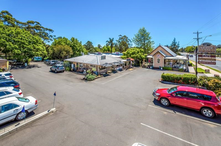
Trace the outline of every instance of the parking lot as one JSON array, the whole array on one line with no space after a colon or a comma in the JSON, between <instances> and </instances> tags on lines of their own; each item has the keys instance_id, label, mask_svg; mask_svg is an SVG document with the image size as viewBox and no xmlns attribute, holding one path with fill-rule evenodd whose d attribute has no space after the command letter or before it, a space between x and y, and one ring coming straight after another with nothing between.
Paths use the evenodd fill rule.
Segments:
<instances>
[{"instance_id":1,"label":"parking lot","mask_svg":"<svg viewBox=\"0 0 221 146\"><path fill-rule=\"evenodd\" d=\"M163 71L157 70L152 70L140 68L136 68L118 73L89 82L82 80L83 76L72 72L56 73L49 72L49 67L42 63L38 63L41 68L22 69L12 70L15 79L20 83L24 96L31 95L38 99L39 106L35 113L36 114L40 113L49 109L53 106L53 95L56 90L57 95L56 98L56 106L57 110L54 114L47 116L32 123L4 137L0 138L0 145L9 146L15 145L18 146L50 146L48 145L59 146L63 145L67 146L71 145L76 146L102 146L106 145L113 146L131 146L134 142L139 142L149 146L187 146L191 145L208 146L219 146L221 139L221 115L214 119L209 119L202 116L198 112L174 106L166 108L161 106L152 96L152 91L157 87L171 87L175 85L162 84L159 80Z\"/></svg>"}]
</instances>

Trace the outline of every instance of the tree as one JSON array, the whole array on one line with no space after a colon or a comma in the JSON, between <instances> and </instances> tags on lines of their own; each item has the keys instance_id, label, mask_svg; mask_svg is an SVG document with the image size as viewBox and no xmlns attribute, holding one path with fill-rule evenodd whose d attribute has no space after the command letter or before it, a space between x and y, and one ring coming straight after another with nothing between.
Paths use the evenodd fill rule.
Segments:
<instances>
[{"instance_id":1,"label":"tree","mask_svg":"<svg viewBox=\"0 0 221 146\"><path fill-rule=\"evenodd\" d=\"M1 52L5 54L6 60L8 56L8 54L14 58L20 61L29 62L27 61L35 56L39 56L43 57L47 55L47 51L46 51L44 42L42 40L39 36L35 36L30 33L30 32L20 28L16 27L8 26L9 25L4 25L3 22L0 22L0 44Z\"/></svg>"},{"instance_id":2,"label":"tree","mask_svg":"<svg viewBox=\"0 0 221 146\"><path fill-rule=\"evenodd\" d=\"M128 49L125 53L124 51L123 54L122 58L124 59L128 58L132 58L137 62L140 64L143 59L146 59L147 54L144 54L144 50L139 48L132 48Z\"/></svg>"},{"instance_id":3,"label":"tree","mask_svg":"<svg viewBox=\"0 0 221 146\"><path fill-rule=\"evenodd\" d=\"M100 49L102 49L102 47L99 43L97 47Z\"/></svg>"},{"instance_id":4,"label":"tree","mask_svg":"<svg viewBox=\"0 0 221 146\"><path fill-rule=\"evenodd\" d=\"M144 49L147 54L151 52L153 49L154 41L151 40L151 37L149 31L148 33L144 27L140 28L137 34L136 33L133 39L133 41L136 46L136 47Z\"/></svg>"},{"instance_id":5,"label":"tree","mask_svg":"<svg viewBox=\"0 0 221 146\"><path fill-rule=\"evenodd\" d=\"M177 53L179 50L179 42L176 42L176 41L175 37L171 44L169 48L175 53Z\"/></svg>"},{"instance_id":6,"label":"tree","mask_svg":"<svg viewBox=\"0 0 221 146\"><path fill-rule=\"evenodd\" d=\"M188 46L185 48L185 52L192 53L195 51L196 47L194 46Z\"/></svg>"},{"instance_id":7,"label":"tree","mask_svg":"<svg viewBox=\"0 0 221 146\"><path fill-rule=\"evenodd\" d=\"M93 53L95 52L93 44L91 41L87 41L84 45L85 48L88 52Z\"/></svg>"},{"instance_id":8,"label":"tree","mask_svg":"<svg viewBox=\"0 0 221 146\"><path fill-rule=\"evenodd\" d=\"M108 38L110 39L106 41L108 47L109 45L111 48L111 52L112 54L112 49L114 45L114 38Z\"/></svg>"},{"instance_id":9,"label":"tree","mask_svg":"<svg viewBox=\"0 0 221 146\"><path fill-rule=\"evenodd\" d=\"M78 41L79 40L73 37L70 39L71 44L70 45L72 49L73 53L73 56L76 57L76 56L80 56L83 54L81 53L87 54L87 51L82 44L82 42Z\"/></svg>"},{"instance_id":10,"label":"tree","mask_svg":"<svg viewBox=\"0 0 221 146\"><path fill-rule=\"evenodd\" d=\"M35 35L41 37L43 41L52 41L55 36L50 34L53 33L53 30L42 26L39 22L30 20L26 22L22 22L14 18L13 18L12 14L11 14L7 11L1 11L0 14L0 21L4 23L3 24L8 26L15 27L27 30L28 31L33 35Z\"/></svg>"},{"instance_id":11,"label":"tree","mask_svg":"<svg viewBox=\"0 0 221 146\"><path fill-rule=\"evenodd\" d=\"M52 57L57 58L63 60L66 58L70 57L73 53L72 48L70 46L64 45L55 45L57 46L53 46L54 56Z\"/></svg>"},{"instance_id":12,"label":"tree","mask_svg":"<svg viewBox=\"0 0 221 146\"><path fill-rule=\"evenodd\" d=\"M125 35L121 36L123 35L119 35L119 39L117 40L117 44L115 44L116 49L115 47L115 49L119 50L120 52L124 52L125 51L129 48L131 47L132 43L132 41Z\"/></svg>"}]
</instances>

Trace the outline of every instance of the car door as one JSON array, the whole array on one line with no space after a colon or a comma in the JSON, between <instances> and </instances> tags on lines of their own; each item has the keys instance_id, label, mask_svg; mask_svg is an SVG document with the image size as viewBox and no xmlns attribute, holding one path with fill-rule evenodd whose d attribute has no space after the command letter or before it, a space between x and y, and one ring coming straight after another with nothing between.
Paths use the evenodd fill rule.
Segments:
<instances>
[{"instance_id":1,"label":"car door","mask_svg":"<svg viewBox=\"0 0 221 146\"><path fill-rule=\"evenodd\" d=\"M5 95L5 97L9 97L13 96L12 92L6 91L4 91Z\"/></svg>"},{"instance_id":2,"label":"car door","mask_svg":"<svg viewBox=\"0 0 221 146\"><path fill-rule=\"evenodd\" d=\"M204 105L204 101L201 99L205 98L203 96L205 95L201 94L200 94L192 92L187 92L188 96L187 101L186 99L188 108L195 109L196 110L200 110L200 108Z\"/></svg>"},{"instance_id":3,"label":"car door","mask_svg":"<svg viewBox=\"0 0 221 146\"><path fill-rule=\"evenodd\" d=\"M177 91L173 93L172 96L173 97L169 100L171 101L171 99L172 99L174 100L170 103L177 105L185 107L187 106L186 100L187 96L186 98L187 95L185 91Z\"/></svg>"},{"instance_id":4,"label":"car door","mask_svg":"<svg viewBox=\"0 0 221 146\"><path fill-rule=\"evenodd\" d=\"M0 107L0 124L2 124L6 122L14 120L16 116L20 110L20 106L16 104L12 103L6 103L8 104L2 105Z\"/></svg>"},{"instance_id":5,"label":"car door","mask_svg":"<svg viewBox=\"0 0 221 146\"><path fill-rule=\"evenodd\" d=\"M6 95L4 91L0 91L0 98L5 98L5 94Z\"/></svg>"}]
</instances>

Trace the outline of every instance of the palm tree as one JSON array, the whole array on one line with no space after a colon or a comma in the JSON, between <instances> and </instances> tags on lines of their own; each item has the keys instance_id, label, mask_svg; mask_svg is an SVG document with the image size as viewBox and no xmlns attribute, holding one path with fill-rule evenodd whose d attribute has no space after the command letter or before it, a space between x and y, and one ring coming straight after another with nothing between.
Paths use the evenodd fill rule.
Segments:
<instances>
[{"instance_id":1,"label":"palm tree","mask_svg":"<svg viewBox=\"0 0 221 146\"><path fill-rule=\"evenodd\" d=\"M112 54L112 49L114 45L114 38L108 38L110 39L105 42L107 42L107 46L108 44L111 48L111 52Z\"/></svg>"}]
</instances>

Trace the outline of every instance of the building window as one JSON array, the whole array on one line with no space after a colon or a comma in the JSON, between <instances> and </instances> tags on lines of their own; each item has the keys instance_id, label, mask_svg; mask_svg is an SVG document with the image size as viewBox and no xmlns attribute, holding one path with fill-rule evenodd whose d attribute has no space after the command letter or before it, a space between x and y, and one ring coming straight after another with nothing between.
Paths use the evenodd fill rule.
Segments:
<instances>
[{"instance_id":1,"label":"building window","mask_svg":"<svg viewBox=\"0 0 221 146\"><path fill-rule=\"evenodd\" d=\"M160 63L160 59L158 57L157 62L158 63Z\"/></svg>"}]
</instances>

